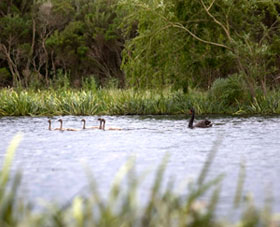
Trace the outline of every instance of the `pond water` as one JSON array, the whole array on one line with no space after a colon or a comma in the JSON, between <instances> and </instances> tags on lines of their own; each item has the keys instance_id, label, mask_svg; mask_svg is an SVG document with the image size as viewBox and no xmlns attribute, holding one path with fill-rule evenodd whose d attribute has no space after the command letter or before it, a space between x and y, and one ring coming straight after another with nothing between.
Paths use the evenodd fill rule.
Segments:
<instances>
[{"instance_id":1,"label":"pond water","mask_svg":"<svg viewBox=\"0 0 280 227\"><path fill-rule=\"evenodd\" d=\"M262 206L266 198L273 196L273 208L275 212L280 212L280 183L279 179L280 169L280 118L276 116L268 117L230 117L208 116L214 123L213 128L203 129L187 129L188 119L183 116L176 117L170 116L103 116L107 121L106 127L123 127L122 131L85 130L74 132L48 131L47 117L6 117L0 118L0 127L2 132L0 136L0 161L2 162L9 143L17 132L23 132L24 137L17 151L13 169L21 169L23 173L22 192L26 194L30 200L45 199L64 203L85 190L88 181L85 169L89 167L98 184L99 192L107 193L116 173L127 161L131 157L136 157L136 168L139 174L149 171L152 176L166 154L170 155L165 175L166 179L175 179L176 185L175 189L180 193L184 193L185 187L181 187L192 180L196 180L215 142L221 140L220 146L211 167L209 179L212 179L220 174L225 174L222 184L222 189L219 202L218 215L225 216L230 213L233 203L233 199L238 179L240 163L245 163L246 173L244 195L250 192L254 196L255 204ZM81 119L85 118L88 125L98 125L97 116L83 117L71 116L51 117L54 127L59 127L58 119L63 118L65 127L81 128ZM144 181L142 186L145 194L149 191L150 183Z\"/></svg>"}]
</instances>

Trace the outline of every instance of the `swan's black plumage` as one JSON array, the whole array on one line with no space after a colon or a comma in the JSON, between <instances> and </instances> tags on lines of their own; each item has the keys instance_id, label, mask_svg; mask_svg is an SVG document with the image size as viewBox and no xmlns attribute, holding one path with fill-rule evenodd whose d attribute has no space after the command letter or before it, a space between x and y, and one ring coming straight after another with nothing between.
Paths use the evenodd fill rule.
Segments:
<instances>
[{"instance_id":1,"label":"swan's black plumage","mask_svg":"<svg viewBox=\"0 0 280 227\"><path fill-rule=\"evenodd\" d=\"M202 128L207 128L212 127L212 125L211 121L207 120L208 119L202 120L200 121L195 124L193 124L195 115L195 111L192 107L190 110L190 114L192 115L189 121L188 127L192 129L193 128L197 127Z\"/></svg>"}]
</instances>

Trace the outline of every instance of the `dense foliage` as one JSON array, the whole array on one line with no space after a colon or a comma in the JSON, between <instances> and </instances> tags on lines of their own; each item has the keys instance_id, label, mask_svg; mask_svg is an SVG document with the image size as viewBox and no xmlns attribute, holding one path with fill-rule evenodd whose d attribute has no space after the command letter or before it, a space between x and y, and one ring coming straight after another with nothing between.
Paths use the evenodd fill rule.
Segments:
<instances>
[{"instance_id":1,"label":"dense foliage","mask_svg":"<svg viewBox=\"0 0 280 227\"><path fill-rule=\"evenodd\" d=\"M269 1L201 0L196 1L188 0L163 0L141 1L123 0L122 5L129 13L130 17L126 18L130 24L134 21L138 22L138 37L127 41L124 57L123 68L126 73L131 84L143 86L155 86L172 84L186 89L188 85L209 88L215 79L229 76L235 73L242 75L250 90L251 95L255 97L255 90L259 85L266 92L267 85L276 82L279 71L279 23L280 1ZM138 10L134 12L136 5Z\"/></svg>"},{"instance_id":2,"label":"dense foliage","mask_svg":"<svg viewBox=\"0 0 280 227\"><path fill-rule=\"evenodd\" d=\"M93 78L98 86L106 86L110 84L120 87L160 88L168 86L185 91L190 87L210 88L216 79L229 77L233 74L240 75L248 88L252 99L256 97L259 87L266 96L267 89L273 87L279 83L280 66L279 61L280 45L280 2L273 0L264 1L208 0L93 0L29 0L21 1L1 0L0 8L0 85L35 87L49 86L59 75L65 75L70 78L71 86L79 87L84 79Z\"/></svg>"},{"instance_id":3,"label":"dense foliage","mask_svg":"<svg viewBox=\"0 0 280 227\"><path fill-rule=\"evenodd\" d=\"M120 69L121 59L121 53L124 41L118 30L118 18L114 9L115 0L67 0L37 1L30 0L24 1L19 1L1 0L0 5L0 80L1 85L10 85L37 86L43 83L48 85L52 79L57 77L57 75L64 74L71 78L71 84L78 87L83 78L94 77L98 83L103 84L111 78L117 78L120 84L124 84L124 76Z\"/></svg>"}]
</instances>

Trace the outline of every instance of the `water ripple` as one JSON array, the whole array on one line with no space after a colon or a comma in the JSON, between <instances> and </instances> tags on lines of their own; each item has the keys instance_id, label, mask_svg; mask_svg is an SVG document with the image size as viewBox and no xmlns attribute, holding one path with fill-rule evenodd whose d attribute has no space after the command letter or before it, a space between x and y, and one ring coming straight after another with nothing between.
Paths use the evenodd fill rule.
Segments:
<instances>
[{"instance_id":1,"label":"water ripple","mask_svg":"<svg viewBox=\"0 0 280 227\"><path fill-rule=\"evenodd\" d=\"M241 161L246 164L246 176L245 193L249 191L253 193L258 203L262 203L266 197L264 191L267 187L271 188L272 193L275 197L275 210L280 211L280 198L276 197L280 190L279 175L280 169L279 165L280 157L279 153L280 143L279 137L280 131L280 117L217 117L213 119L214 127L207 129L197 129L191 130L187 128L188 120L183 117L163 116L113 116L104 116L107 121L106 126L124 128L120 131L85 130L77 132L70 132L48 131L47 117L6 117L0 118L0 125L2 132L0 137L1 141L0 160L3 160L6 149L13 136L20 131L24 133L24 139L18 149L13 169L20 167L24 172L23 185L24 191L32 198L54 199L60 201L65 201L69 199L87 185L87 179L85 175L85 166L91 169L97 181L101 191L107 192L116 172L126 162L129 157L136 157L137 170L142 173L148 169L153 172L166 154L170 155L166 176L173 177L180 183L197 177L214 143L221 136L222 142L210 172L209 176L214 177L222 173L226 174L221 195L221 210L227 210L231 205L237 182L238 173ZM58 116L52 118L54 127L58 127L58 119L63 118L65 127L82 128L81 119L85 118L89 125L98 125L97 116Z\"/></svg>"}]
</instances>

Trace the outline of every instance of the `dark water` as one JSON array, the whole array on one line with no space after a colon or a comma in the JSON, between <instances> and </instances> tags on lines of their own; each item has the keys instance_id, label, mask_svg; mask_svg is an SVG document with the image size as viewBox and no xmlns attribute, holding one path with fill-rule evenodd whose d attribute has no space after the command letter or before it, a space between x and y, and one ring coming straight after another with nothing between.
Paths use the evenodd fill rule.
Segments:
<instances>
[{"instance_id":1,"label":"dark water","mask_svg":"<svg viewBox=\"0 0 280 227\"><path fill-rule=\"evenodd\" d=\"M252 117L246 118L240 117L236 118L226 117L209 117L216 124L211 129L187 129L188 120L183 117L171 117L167 116L159 117L141 117L137 116L127 117L113 117L105 116L108 127L122 127L123 131L108 131L94 130L71 132L48 131L47 117L38 118L26 117L5 117L0 119L1 134L0 139L0 161L2 162L9 142L17 132L23 132L24 138L17 150L14 168L20 168L23 172L22 191L32 200L37 201L38 198L63 202L69 201L73 196L84 191L88 181L85 168L90 168L99 186L99 191L107 193L116 173L127 161L131 157L136 157L136 167L139 174L148 171L152 175L166 153L170 155L165 177L175 179L176 185L175 190L179 193L185 193L187 183L196 179L215 141L222 138L216 157L211 168L210 179L224 172L225 176L222 185L222 190L219 205L220 216L228 215L233 203L233 197L236 187L241 162L245 163L246 169L246 175L244 191L244 195L250 192L254 197L255 202L258 206L262 206L265 199L270 196L274 198L273 207L274 211L280 212L280 183L279 179L280 171L280 117ZM81 117L67 116L62 118L66 127L81 128ZM97 117L85 117L89 125L98 125ZM150 185L148 179L142 186L145 194ZM54 126L58 127L57 117L52 118Z\"/></svg>"}]
</instances>

